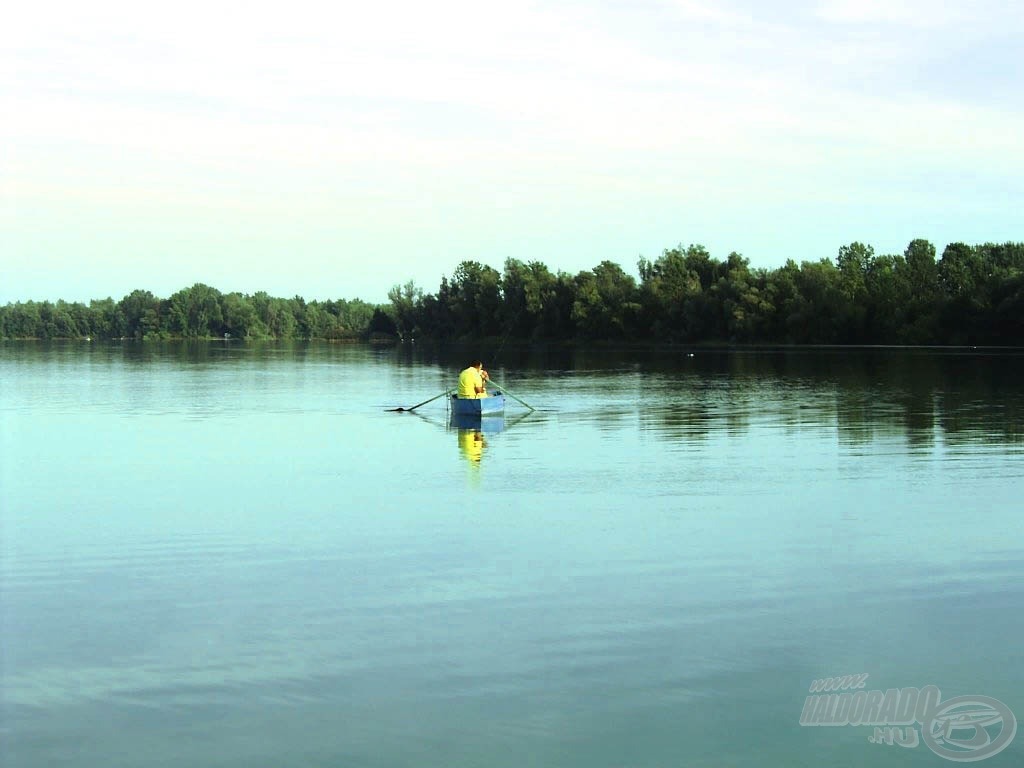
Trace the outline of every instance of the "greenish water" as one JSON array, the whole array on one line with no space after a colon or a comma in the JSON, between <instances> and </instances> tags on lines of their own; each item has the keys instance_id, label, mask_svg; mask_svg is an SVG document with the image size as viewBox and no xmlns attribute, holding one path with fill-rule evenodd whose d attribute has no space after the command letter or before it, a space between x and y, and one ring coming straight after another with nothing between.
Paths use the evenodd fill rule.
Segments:
<instances>
[{"instance_id":1,"label":"greenish water","mask_svg":"<svg viewBox=\"0 0 1024 768\"><path fill-rule=\"evenodd\" d=\"M944 698L987 695L1024 718L1024 355L882 350L777 352L502 350L488 365L495 379L539 409L528 416L513 401L503 419L474 431L452 428L441 399L412 414L385 410L417 403L451 386L469 354L328 345L93 345L0 345L0 763L7 768L46 766L571 766L575 767L951 765L923 744L913 748L870 743L871 726L801 727L800 718L813 679L868 672L867 690L938 685ZM1024 765L1024 734L981 765Z\"/></svg>"}]
</instances>

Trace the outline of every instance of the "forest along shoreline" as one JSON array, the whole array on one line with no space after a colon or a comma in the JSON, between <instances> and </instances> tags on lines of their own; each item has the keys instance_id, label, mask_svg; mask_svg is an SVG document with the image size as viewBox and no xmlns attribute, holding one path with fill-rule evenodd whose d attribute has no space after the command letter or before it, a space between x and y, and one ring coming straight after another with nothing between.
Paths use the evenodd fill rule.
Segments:
<instances>
[{"instance_id":1,"label":"forest along shoreline","mask_svg":"<svg viewBox=\"0 0 1024 768\"><path fill-rule=\"evenodd\" d=\"M139 288L117 301L109 297L88 302L20 301L0 306L0 339L207 339L459 342L503 344L514 342L722 346L960 346L1017 347L1024 338L1024 243L949 244L938 259L933 244L916 238L902 254L876 255L872 247L858 242L839 248L836 258L787 263L774 270L754 268L737 252L720 261L699 245L669 249L653 261L640 258L635 277L610 260L576 274L553 272L542 262L506 259L502 272L475 261L464 261L429 294L411 282L391 288L388 303L376 304L357 299L311 300L222 291L199 282L164 299Z\"/></svg>"}]
</instances>

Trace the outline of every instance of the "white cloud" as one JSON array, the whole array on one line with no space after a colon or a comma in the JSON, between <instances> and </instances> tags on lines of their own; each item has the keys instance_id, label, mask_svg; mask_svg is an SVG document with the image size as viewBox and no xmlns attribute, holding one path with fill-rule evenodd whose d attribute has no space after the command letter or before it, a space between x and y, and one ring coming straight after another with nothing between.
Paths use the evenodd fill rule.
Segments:
<instances>
[{"instance_id":1,"label":"white cloud","mask_svg":"<svg viewBox=\"0 0 1024 768\"><path fill-rule=\"evenodd\" d=\"M680 14L691 19L729 26L750 24L754 21L749 14L730 9L721 4L711 4L694 0L673 0L671 6Z\"/></svg>"},{"instance_id":2,"label":"white cloud","mask_svg":"<svg viewBox=\"0 0 1024 768\"><path fill-rule=\"evenodd\" d=\"M816 10L818 16L830 22L864 24L881 23L925 28L951 25L976 16L978 11L977 3L972 7L971 3L929 0L826 0Z\"/></svg>"},{"instance_id":3,"label":"white cloud","mask_svg":"<svg viewBox=\"0 0 1024 768\"><path fill-rule=\"evenodd\" d=\"M1017 104L981 105L890 84L892 73L917 72L932 50L944 49L938 29L925 40L883 26L865 33L849 24L807 24L796 10L762 21L743 7L691 0L640 7L548 3L504 5L466 2L309 3L237 10L224 4L185 2L156 15L134 4L97 0L88 6L18 5L0 29L0 87L6 103L0 129L0 191L26 212L0 235L0 250L43 250L38 221L66 217L65 228L93 218L73 212L105 210L132 222L135 242L195 222L191 248L208 252L218 218L233 231L262 231L273 220L279 242L291 236L316 258L343 242L352 252L394 239L397 254L417 256L410 242L443 255L447 271L453 254L497 231L513 242L574 243L582 260L610 241L608 227L642 233L656 211L699 211L704 222L772 203L802 205L809 195L846 201L888 194L885 181L944 171L1000 179L1024 170L1022 111ZM916 23L923 4L828 3L820 11L832 21ZM76 258L71 246L45 249L53 263ZM77 243L101 242L95 230L82 225ZM954 18L948 7L929 19Z\"/></svg>"}]
</instances>

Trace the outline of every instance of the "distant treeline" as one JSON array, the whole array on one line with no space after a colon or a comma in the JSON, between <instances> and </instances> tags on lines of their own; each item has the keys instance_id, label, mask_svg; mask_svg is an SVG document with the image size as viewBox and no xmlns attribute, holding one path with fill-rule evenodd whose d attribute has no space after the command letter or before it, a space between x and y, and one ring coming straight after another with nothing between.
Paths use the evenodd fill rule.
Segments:
<instances>
[{"instance_id":1,"label":"distant treeline","mask_svg":"<svg viewBox=\"0 0 1024 768\"><path fill-rule=\"evenodd\" d=\"M1024 344L1024 243L970 245L951 243L937 261L934 245L918 238L901 254L875 256L873 248L858 242L839 248L837 258L798 264L791 260L778 270L751 269L748 260L733 252L722 262L700 245L672 248L653 261L639 260L639 281L609 260L576 275L553 273L541 262L506 261L503 273L475 262L462 262L451 280L443 279L437 294L424 294L411 283L389 292L398 333L447 340L497 336L536 341L574 339L697 343L708 342L813 344Z\"/></svg>"},{"instance_id":2,"label":"distant treeline","mask_svg":"<svg viewBox=\"0 0 1024 768\"><path fill-rule=\"evenodd\" d=\"M195 337L360 339L374 336L443 341L463 341L496 338L524 341L617 341L671 343L869 344L1024 344L1024 243L949 244L938 260L933 244L918 238L901 254L875 256L873 248L858 242L839 248L836 259L787 263L778 269L751 269L748 260L735 252L720 261L699 244L667 250L655 260L639 259L638 279L610 260L575 275L552 271L542 262L507 259L502 272L474 261L461 262L451 278L443 277L436 293L426 293L411 282L389 291L390 304L376 305L361 301L314 301L227 293L199 283L164 300L138 289L118 302L110 299L82 303L21 302L0 307L0 335L10 338L145 338Z\"/></svg>"},{"instance_id":3,"label":"distant treeline","mask_svg":"<svg viewBox=\"0 0 1024 768\"><path fill-rule=\"evenodd\" d=\"M378 306L359 300L306 301L300 297L288 299L272 297L263 291L254 294L226 293L200 283L174 293L170 298L162 299L145 290L136 290L118 301L111 298L90 301L88 305L77 302L20 302L0 307L0 336L8 338L126 338L152 340L176 338L204 338L293 339L297 338L358 339L366 337L376 311L379 323L387 327L390 322Z\"/></svg>"}]
</instances>

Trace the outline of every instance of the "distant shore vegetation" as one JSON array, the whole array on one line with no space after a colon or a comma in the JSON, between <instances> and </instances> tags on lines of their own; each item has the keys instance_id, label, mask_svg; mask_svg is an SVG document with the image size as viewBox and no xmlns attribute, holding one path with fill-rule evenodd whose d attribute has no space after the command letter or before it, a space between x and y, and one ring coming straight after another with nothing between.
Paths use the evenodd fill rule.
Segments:
<instances>
[{"instance_id":1,"label":"distant shore vegetation","mask_svg":"<svg viewBox=\"0 0 1024 768\"><path fill-rule=\"evenodd\" d=\"M872 247L858 242L840 247L835 258L797 263L791 259L777 269L751 268L748 260L736 252L718 260L700 245L667 249L655 260L639 259L636 277L609 260L574 275L550 269L540 261L506 260L503 272L474 261L464 261L429 294L411 282L393 287L388 303L378 305L357 299L321 301L222 292L201 282L163 299L138 289L119 300L16 302L0 307L0 337L11 339L161 339L184 338L475 341L487 338L531 342L593 341L664 343L791 344L1024 345L1024 243L949 244L938 259L932 243L916 238L902 254L876 255Z\"/></svg>"}]
</instances>

